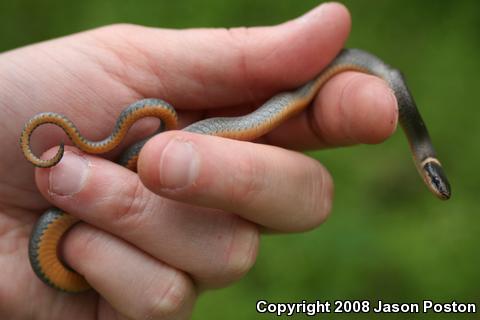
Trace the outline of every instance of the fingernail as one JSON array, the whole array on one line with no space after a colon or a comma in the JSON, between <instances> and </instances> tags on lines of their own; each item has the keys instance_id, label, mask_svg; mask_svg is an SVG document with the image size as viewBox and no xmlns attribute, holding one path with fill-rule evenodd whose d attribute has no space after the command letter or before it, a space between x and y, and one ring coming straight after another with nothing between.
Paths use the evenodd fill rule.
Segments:
<instances>
[{"instance_id":1,"label":"fingernail","mask_svg":"<svg viewBox=\"0 0 480 320\"><path fill-rule=\"evenodd\" d=\"M79 192L84 186L89 173L89 164L87 159L73 152L66 151L62 159L57 165L50 169L49 178L49 190L51 193L64 196L73 195Z\"/></svg>"},{"instance_id":2,"label":"fingernail","mask_svg":"<svg viewBox=\"0 0 480 320\"><path fill-rule=\"evenodd\" d=\"M192 143L178 138L174 138L166 146L162 153L160 163L160 182L164 189L178 189L187 187L194 183L199 173L200 161L200 156Z\"/></svg>"}]
</instances>

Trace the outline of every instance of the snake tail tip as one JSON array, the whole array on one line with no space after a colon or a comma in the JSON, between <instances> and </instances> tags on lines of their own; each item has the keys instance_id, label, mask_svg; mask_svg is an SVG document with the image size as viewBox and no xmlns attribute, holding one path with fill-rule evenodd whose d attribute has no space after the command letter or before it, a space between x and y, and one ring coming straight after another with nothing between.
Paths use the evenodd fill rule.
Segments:
<instances>
[{"instance_id":1,"label":"snake tail tip","mask_svg":"<svg viewBox=\"0 0 480 320\"><path fill-rule=\"evenodd\" d=\"M47 160L38 159L32 160L34 159L28 159L36 166L42 168L49 168L54 166L59 163L62 158L63 158L64 152L64 144L65 143L61 142L55 155L51 158Z\"/></svg>"},{"instance_id":2,"label":"snake tail tip","mask_svg":"<svg viewBox=\"0 0 480 320\"><path fill-rule=\"evenodd\" d=\"M59 147L55 156L51 159L52 161L51 165L48 166L50 167L55 165L63 158L64 152L64 141L60 142Z\"/></svg>"},{"instance_id":3,"label":"snake tail tip","mask_svg":"<svg viewBox=\"0 0 480 320\"><path fill-rule=\"evenodd\" d=\"M439 199L444 200L448 200L451 196L451 189L450 184L445 174L443 169L438 160L431 160L433 161L428 161L423 164L423 168L429 183L429 186L432 191Z\"/></svg>"}]
</instances>

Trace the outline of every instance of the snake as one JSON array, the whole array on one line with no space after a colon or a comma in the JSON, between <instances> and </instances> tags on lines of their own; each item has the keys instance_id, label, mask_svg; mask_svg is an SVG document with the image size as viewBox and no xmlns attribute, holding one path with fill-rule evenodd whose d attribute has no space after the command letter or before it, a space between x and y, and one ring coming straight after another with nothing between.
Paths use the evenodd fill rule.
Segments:
<instances>
[{"instance_id":1,"label":"snake","mask_svg":"<svg viewBox=\"0 0 480 320\"><path fill-rule=\"evenodd\" d=\"M376 76L386 81L396 97L398 108L398 120L408 141L415 165L419 174L430 191L439 199L446 200L451 197L451 188L445 173L433 147L429 134L401 72L390 66L374 55L361 49L342 49L330 64L314 78L296 89L276 94L255 110L247 115L234 117L217 117L204 119L185 127L183 131L240 140L254 140L269 132L291 117L306 109L324 84L336 74L346 71L356 71ZM38 126L49 123L61 127L74 145L86 153L99 154L107 152L119 145L132 125L138 120L145 117L154 117L160 119L159 131L177 129L177 115L175 109L166 101L154 98L138 100L125 108L117 119L111 134L101 141L90 141L82 135L72 121L63 115L52 112L44 112L36 115L25 123L20 139L20 145L25 158L37 167L46 168L56 165L62 158L64 151L64 145L62 141L55 155L49 159L41 159L34 154L31 148L31 135ZM68 292L81 292L91 288L84 277L73 270L63 262L58 253L58 247L62 237L79 219L58 208L53 207L48 209L42 214L33 228L30 238L28 254L33 271L44 283L56 289ZM118 163L136 172L136 163L142 147L152 137L147 137L126 149L118 159Z\"/></svg>"}]
</instances>

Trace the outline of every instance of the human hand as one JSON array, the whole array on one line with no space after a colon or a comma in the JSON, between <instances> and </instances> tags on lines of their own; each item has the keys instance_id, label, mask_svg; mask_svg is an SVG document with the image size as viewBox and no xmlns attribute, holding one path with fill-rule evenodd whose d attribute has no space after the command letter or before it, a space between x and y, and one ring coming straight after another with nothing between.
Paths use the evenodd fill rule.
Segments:
<instances>
[{"instance_id":1,"label":"human hand","mask_svg":"<svg viewBox=\"0 0 480 320\"><path fill-rule=\"evenodd\" d=\"M160 97L173 104L179 112L182 125L217 115L245 114L274 93L299 86L319 73L344 45L350 26L348 12L339 4L326 4L300 18L275 27L176 31L125 25L110 26L0 54L1 134L5 142L0 167L0 314L2 318L39 319L75 318L80 319L150 318L155 319L183 319L189 316L199 291L229 285L246 273L255 261L260 231L293 232L312 229L324 221L331 207L333 185L329 174L318 162L301 154L278 147L300 149L380 142L394 131L397 117L395 99L383 80L350 71L336 76L323 87L314 103L313 119L319 129L314 132L305 112L293 118L254 144L176 131L163 133L151 139L141 152L137 175L111 162L68 148L62 161L52 169L36 169L36 188L31 165L24 160L17 143L23 123L34 114L43 111L60 112L73 120L87 137L97 140L107 136L115 119L123 107L144 97ZM35 277L28 263L27 244L31 229L40 212L53 204L88 223L76 225L65 237L61 252L68 265L85 276L95 291L77 295L63 294L47 287ZM64 138L59 130L40 128L33 142L41 151L55 146ZM152 122L145 121L134 128L126 143L135 140L154 126ZM51 148L45 156L50 157L56 150Z\"/></svg>"}]
</instances>

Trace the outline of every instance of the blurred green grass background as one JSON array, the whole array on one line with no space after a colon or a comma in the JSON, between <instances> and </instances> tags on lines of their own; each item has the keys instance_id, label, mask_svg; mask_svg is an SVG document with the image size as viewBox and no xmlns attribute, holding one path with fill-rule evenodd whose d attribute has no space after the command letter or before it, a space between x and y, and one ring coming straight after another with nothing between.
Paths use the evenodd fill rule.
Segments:
<instances>
[{"instance_id":1,"label":"blurred green grass background","mask_svg":"<svg viewBox=\"0 0 480 320\"><path fill-rule=\"evenodd\" d=\"M314 156L327 166L335 177L336 189L335 203L330 219L319 229L302 234L266 236L262 239L259 257L253 270L242 280L231 287L201 295L193 319L266 319L275 317L255 313L256 300L285 301L351 299L380 299L392 302L409 302L431 299L442 301L480 302L479 207L480 176L478 170L480 159L480 106L478 101L480 61L480 1L357 1L343 1L351 12L353 21L352 32L347 45L372 51L404 72L432 136L453 186L453 198L445 203L432 197L418 178L409 155L405 138L399 132L381 146L364 146L315 152ZM172 1L94 0L72 1L48 0L10 1L2 0L0 4L0 51L112 23L123 22L171 28L247 26L276 24L302 14L320 2L309 0L212 0ZM368 319L373 315L330 314L324 319ZM430 318L429 315L383 315L373 316L378 319ZM438 319L479 319L480 315L444 315L434 317Z\"/></svg>"}]
</instances>

